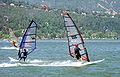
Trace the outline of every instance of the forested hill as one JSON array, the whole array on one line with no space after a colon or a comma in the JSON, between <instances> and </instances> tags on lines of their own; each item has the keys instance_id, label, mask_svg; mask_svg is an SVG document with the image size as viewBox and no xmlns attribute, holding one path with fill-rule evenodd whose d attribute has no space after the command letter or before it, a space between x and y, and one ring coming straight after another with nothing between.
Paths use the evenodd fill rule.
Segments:
<instances>
[{"instance_id":1,"label":"forested hill","mask_svg":"<svg viewBox=\"0 0 120 77\"><path fill-rule=\"evenodd\" d=\"M51 39L56 38L62 38L66 37L65 31L63 18L61 14L60 16L61 10L67 11L71 16L79 28L84 38L115 38L120 36L120 15L118 14L111 14L103 12L95 11L88 11L82 10L84 11L79 11L75 9L71 10L62 9L58 9L49 7L48 12L47 10L46 12L44 7L40 7L39 5L27 2L21 1L16 1L18 2L11 0L1 0L0 3L0 38L8 38L9 36L9 31L3 28L4 24L5 25L13 29L13 30L18 37L20 37L24 34L22 34L29 24L32 19L38 24L38 32L37 36L41 39L47 38ZM60 0L55 0L58 1ZM78 13L79 12L81 13Z\"/></svg>"},{"instance_id":2,"label":"forested hill","mask_svg":"<svg viewBox=\"0 0 120 77\"><path fill-rule=\"evenodd\" d=\"M39 4L46 4L48 7L61 8L75 9L84 10L89 10L90 12L90 10L94 11L92 10L97 11L109 11L107 10L111 11L120 12L120 0L24 0L23 1L27 1L26 2L34 4L34 3ZM21 1L23 0L16 0L17 1Z\"/></svg>"}]
</instances>

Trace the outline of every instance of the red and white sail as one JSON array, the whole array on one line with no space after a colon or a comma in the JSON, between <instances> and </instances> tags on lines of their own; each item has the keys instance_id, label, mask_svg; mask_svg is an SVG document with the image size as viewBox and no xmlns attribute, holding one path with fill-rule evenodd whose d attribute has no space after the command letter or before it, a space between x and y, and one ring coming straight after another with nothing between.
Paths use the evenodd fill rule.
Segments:
<instances>
[{"instance_id":1,"label":"red and white sail","mask_svg":"<svg viewBox=\"0 0 120 77\"><path fill-rule=\"evenodd\" d=\"M88 61L90 61L88 55L86 47L82 36L80 32L80 31L75 23L68 13L63 15L64 19L64 22L67 34L68 42L69 50L69 54L73 57L75 57L74 52L75 44L79 44L79 48L84 49L81 51L80 52L82 59L82 60L90 62Z\"/></svg>"}]
</instances>

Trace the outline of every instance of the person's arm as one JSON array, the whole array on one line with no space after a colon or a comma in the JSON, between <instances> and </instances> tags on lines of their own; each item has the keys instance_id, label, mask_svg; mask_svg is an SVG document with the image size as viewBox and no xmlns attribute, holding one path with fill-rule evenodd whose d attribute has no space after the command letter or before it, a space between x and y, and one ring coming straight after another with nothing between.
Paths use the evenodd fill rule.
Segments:
<instances>
[{"instance_id":1,"label":"person's arm","mask_svg":"<svg viewBox=\"0 0 120 77\"><path fill-rule=\"evenodd\" d=\"M84 48L80 48L80 51L84 50Z\"/></svg>"},{"instance_id":2,"label":"person's arm","mask_svg":"<svg viewBox=\"0 0 120 77\"><path fill-rule=\"evenodd\" d=\"M19 47L21 46L17 45L14 44L15 47Z\"/></svg>"},{"instance_id":3,"label":"person's arm","mask_svg":"<svg viewBox=\"0 0 120 77\"><path fill-rule=\"evenodd\" d=\"M26 54L28 55L33 51L30 51Z\"/></svg>"}]
</instances>

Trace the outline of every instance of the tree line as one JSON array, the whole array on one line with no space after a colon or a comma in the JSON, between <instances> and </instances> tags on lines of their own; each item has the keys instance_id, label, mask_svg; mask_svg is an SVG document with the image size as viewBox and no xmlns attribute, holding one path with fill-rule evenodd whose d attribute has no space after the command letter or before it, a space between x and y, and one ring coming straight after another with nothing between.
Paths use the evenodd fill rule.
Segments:
<instances>
[{"instance_id":1,"label":"tree line","mask_svg":"<svg viewBox=\"0 0 120 77\"><path fill-rule=\"evenodd\" d=\"M6 3L6 5L0 5L0 10L1 8L0 15L0 38L8 38L9 36L9 31L3 28L4 24L5 25L11 28L12 28L17 37L21 37L23 35L23 31L27 28L31 20L33 20L37 23L38 27L38 31L37 35L39 39L47 39L64 38L66 37L64 25L64 21L62 15L60 15L61 11L66 9L61 9L49 8L49 11L47 12L44 11L44 8L42 8L37 5L35 5L19 1L19 2L14 1L10 0L2 0L1 4L4 3ZM78 14L75 14L77 13L76 11L76 7L74 11L69 9L70 10L66 10L71 13L70 14L73 19L79 28L84 38L92 39L105 38L119 38L120 32L120 15L112 15L101 13L95 13L88 11L83 11ZM11 5L12 2L15 5ZM72 13L75 12L76 12L76 13Z\"/></svg>"}]
</instances>

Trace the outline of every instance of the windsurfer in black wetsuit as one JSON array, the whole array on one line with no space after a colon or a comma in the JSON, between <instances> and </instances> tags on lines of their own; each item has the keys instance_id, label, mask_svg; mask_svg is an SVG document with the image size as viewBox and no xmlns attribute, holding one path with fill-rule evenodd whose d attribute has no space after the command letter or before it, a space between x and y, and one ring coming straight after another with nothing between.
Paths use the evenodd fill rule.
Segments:
<instances>
[{"instance_id":1,"label":"windsurfer in black wetsuit","mask_svg":"<svg viewBox=\"0 0 120 77\"><path fill-rule=\"evenodd\" d=\"M75 46L74 50L75 56L77 59L78 60L82 61L82 60L80 52L82 49L81 49L77 46L80 44L75 44Z\"/></svg>"},{"instance_id":2,"label":"windsurfer in black wetsuit","mask_svg":"<svg viewBox=\"0 0 120 77\"><path fill-rule=\"evenodd\" d=\"M24 51L25 52L20 52L24 55L20 58L20 61L23 57L24 60L24 62L27 57L28 53L25 48Z\"/></svg>"}]
</instances>

